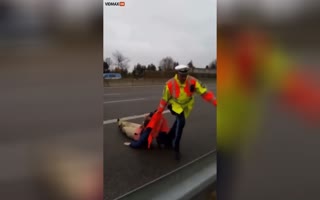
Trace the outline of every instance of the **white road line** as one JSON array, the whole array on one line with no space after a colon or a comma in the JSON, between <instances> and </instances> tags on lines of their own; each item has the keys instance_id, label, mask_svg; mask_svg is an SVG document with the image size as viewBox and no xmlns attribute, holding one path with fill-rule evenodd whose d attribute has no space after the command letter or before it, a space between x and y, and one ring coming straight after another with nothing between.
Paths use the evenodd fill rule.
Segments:
<instances>
[{"instance_id":1,"label":"white road line","mask_svg":"<svg viewBox=\"0 0 320 200\"><path fill-rule=\"evenodd\" d=\"M130 99L122 100L108 101L104 102L104 104L116 103L125 102L136 101L147 100L144 98L138 98L136 99Z\"/></svg>"},{"instance_id":2,"label":"white road line","mask_svg":"<svg viewBox=\"0 0 320 200\"><path fill-rule=\"evenodd\" d=\"M104 86L104 89L108 89L121 88L123 89L128 88L136 88L143 87L141 88L146 87L164 87L165 81L164 84L160 85L149 85L133 86L124 85L122 86ZM209 84L205 84L208 86L215 86L216 84L211 83Z\"/></svg>"},{"instance_id":3,"label":"white road line","mask_svg":"<svg viewBox=\"0 0 320 200\"><path fill-rule=\"evenodd\" d=\"M135 119L142 118L146 117L144 116L150 113L146 113L144 114L131 116L120 118L123 120L130 120ZM106 120L102 123L105 125L115 123L117 122L117 119L109 119L111 120ZM170 112L169 110L165 110L164 112L163 110L163 114L169 113Z\"/></svg>"},{"instance_id":4,"label":"white road line","mask_svg":"<svg viewBox=\"0 0 320 200\"><path fill-rule=\"evenodd\" d=\"M105 86L104 89L108 89L111 88L109 89L116 88L128 88L143 87L161 87L159 86L164 87L165 81L164 84L160 85L148 85L134 86L122 85L124 86Z\"/></svg>"},{"instance_id":5,"label":"white road line","mask_svg":"<svg viewBox=\"0 0 320 200\"><path fill-rule=\"evenodd\" d=\"M104 96L109 96L120 95L120 93L111 93L107 94L104 94Z\"/></svg>"}]
</instances>

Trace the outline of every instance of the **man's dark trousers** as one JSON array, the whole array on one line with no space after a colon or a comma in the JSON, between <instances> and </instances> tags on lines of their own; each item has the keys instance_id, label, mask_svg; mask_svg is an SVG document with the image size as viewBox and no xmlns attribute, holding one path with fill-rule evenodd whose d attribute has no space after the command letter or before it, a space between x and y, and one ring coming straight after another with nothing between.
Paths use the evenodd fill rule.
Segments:
<instances>
[{"instance_id":1,"label":"man's dark trousers","mask_svg":"<svg viewBox=\"0 0 320 200\"><path fill-rule=\"evenodd\" d=\"M174 149L175 152L180 153L180 143L183 132L183 131L185 124L185 116L183 111L181 114L178 114L174 112L171 110L171 113L176 116L176 119L168 134L172 141L172 145Z\"/></svg>"}]
</instances>

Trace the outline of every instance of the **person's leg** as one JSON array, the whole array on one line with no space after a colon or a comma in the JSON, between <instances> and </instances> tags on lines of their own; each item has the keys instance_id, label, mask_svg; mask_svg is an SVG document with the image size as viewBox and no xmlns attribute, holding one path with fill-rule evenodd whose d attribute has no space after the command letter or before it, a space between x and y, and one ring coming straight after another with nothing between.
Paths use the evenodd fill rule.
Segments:
<instances>
[{"instance_id":1,"label":"person's leg","mask_svg":"<svg viewBox=\"0 0 320 200\"><path fill-rule=\"evenodd\" d=\"M182 113L176 116L176 123L175 136L173 140L173 145L175 153L175 158L178 160L180 160L180 142L183 131L183 129L185 125L185 117L183 111Z\"/></svg>"},{"instance_id":2,"label":"person's leg","mask_svg":"<svg viewBox=\"0 0 320 200\"><path fill-rule=\"evenodd\" d=\"M128 124L127 125L133 128L137 129L142 125L140 124L131 122Z\"/></svg>"},{"instance_id":3,"label":"person's leg","mask_svg":"<svg viewBox=\"0 0 320 200\"><path fill-rule=\"evenodd\" d=\"M139 148L148 144L148 137L151 132L152 129L150 128L146 128L142 133L138 141L133 141L130 143L130 147L135 148Z\"/></svg>"},{"instance_id":4,"label":"person's leg","mask_svg":"<svg viewBox=\"0 0 320 200\"><path fill-rule=\"evenodd\" d=\"M172 138L172 145L174 149L175 153L175 158L176 160L180 160L181 155L180 154L180 142L183 131L183 129L185 125L185 113L183 112L179 114L173 111L172 106L173 105L168 105L168 109L170 110L171 114L176 116L176 120L169 133L169 137Z\"/></svg>"},{"instance_id":5,"label":"person's leg","mask_svg":"<svg viewBox=\"0 0 320 200\"><path fill-rule=\"evenodd\" d=\"M173 145L172 141L174 140L176 133L177 125L177 121L178 123L177 116L180 114L177 114L177 113L173 111L171 103L169 106L168 104L168 108L170 112L173 116L175 116L176 119L175 119L174 123L171 128L168 134L171 139L171 145Z\"/></svg>"},{"instance_id":6,"label":"person's leg","mask_svg":"<svg viewBox=\"0 0 320 200\"><path fill-rule=\"evenodd\" d=\"M119 127L121 127L126 126L126 125L128 122L118 118L117 121Z\"/></svg>"},{"instance_id":7,"label":"person's leg","mask_svg":"<svg viewBox=\"0 0 320 200\"><path fill-rule=\"evenodd\" d=\"M175 136L175 132L177 124L177 120L176 119L170 130L168 133L168 137L171 139L171 143L172 141L173 140Z\"/></svg>"},{"instance_id":8,"label":"person's leg","mask_svg":"<svg viewBox=\"0 0 320 200\"><path fill-rule=\"evenodd\" d=\"M136 130L134 127L126 126L124 127L122 127L121 131L126 134L126 136L132 139L134 139L134 137Z\"/></svg>"},{"instance_id":9,"label":"person's leg","mask_svg":"<svg viewBox=\"0 0 320 200\"><path fill-rule=\"evenodd\" d=\"M165 145L165 147L170 148L172 148L172 139L168 133L164 132L160 132L157 138L157 142L160 148L161 148L161 145Z\"/></svg>"},{"instance_id":10,"label":"person's leg","mask_svg":"<svg viewBox=\"0 0 320 200\"><path fill-rule=\"evenodd\" d=\"M135 140L136 137L135 136L137 130L140 126L139 124L118 119L118 124L119 128L122 133L126 134L126 136L130 138Z\"/></svg>"},{"instance_id":11,"label":"person's leg","mask_svg":"<svg viewBox=\"0 0 320 200\"><path fill-rule=\"evenodd\" d=\"M118 125L122 127L138 127L141 125L139 124L127 121L121 120L121 118L118 122Z\"/></svg>"}]
</instances>

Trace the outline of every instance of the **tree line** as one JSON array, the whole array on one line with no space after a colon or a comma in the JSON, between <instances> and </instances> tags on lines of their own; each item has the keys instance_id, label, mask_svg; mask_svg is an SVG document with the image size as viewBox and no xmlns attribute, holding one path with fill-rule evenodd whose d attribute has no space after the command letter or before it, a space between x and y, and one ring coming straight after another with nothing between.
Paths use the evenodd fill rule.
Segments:
<instances>
[{"instance_id":1,"label":"tree line","mask_svg":"<svg viewBox=\"0 0 320 200\"><path fill-rule=\"evenodd\" d=\"M158 67L156 67L156 65L152 63L147 65L145 65L138 63L134 66L132 73L134 76L141 77L144 75L145 71L173 71L175 67L179 65L179 62L174 60L172 57L168 56L160 60ZM128 57L124 56L121 52L117 51L112 54L113 58L114 59L108 58L107 57L104 61L104 73L114 72L124 74L128 74L128 70L129 66L128 63L130 60ZM214 60L204 67L207 69L216 69L216 61ZM191 61L187 64L189 68L194 69L196 68L193 64L192 60L189 60ZM115 68L111 68L112 65L115 65Z\"/></svg>"}]
</instances>

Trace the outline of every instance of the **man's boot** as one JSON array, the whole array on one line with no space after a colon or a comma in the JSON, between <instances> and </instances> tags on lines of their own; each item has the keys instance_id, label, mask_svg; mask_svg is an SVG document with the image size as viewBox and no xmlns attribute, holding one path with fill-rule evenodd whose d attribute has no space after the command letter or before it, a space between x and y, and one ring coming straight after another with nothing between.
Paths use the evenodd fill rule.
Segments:
<instances>
[{"instance_id":1,"label":"man's boot","mask_svg":"<svg viewBox=\"0 0 320 200\"><path fill-rule=\"evenodd\" d=\"M157 141L157 145L159 149L163 149L163 145L157 138L156 143Z\"/></svg>"}]
</instances>

